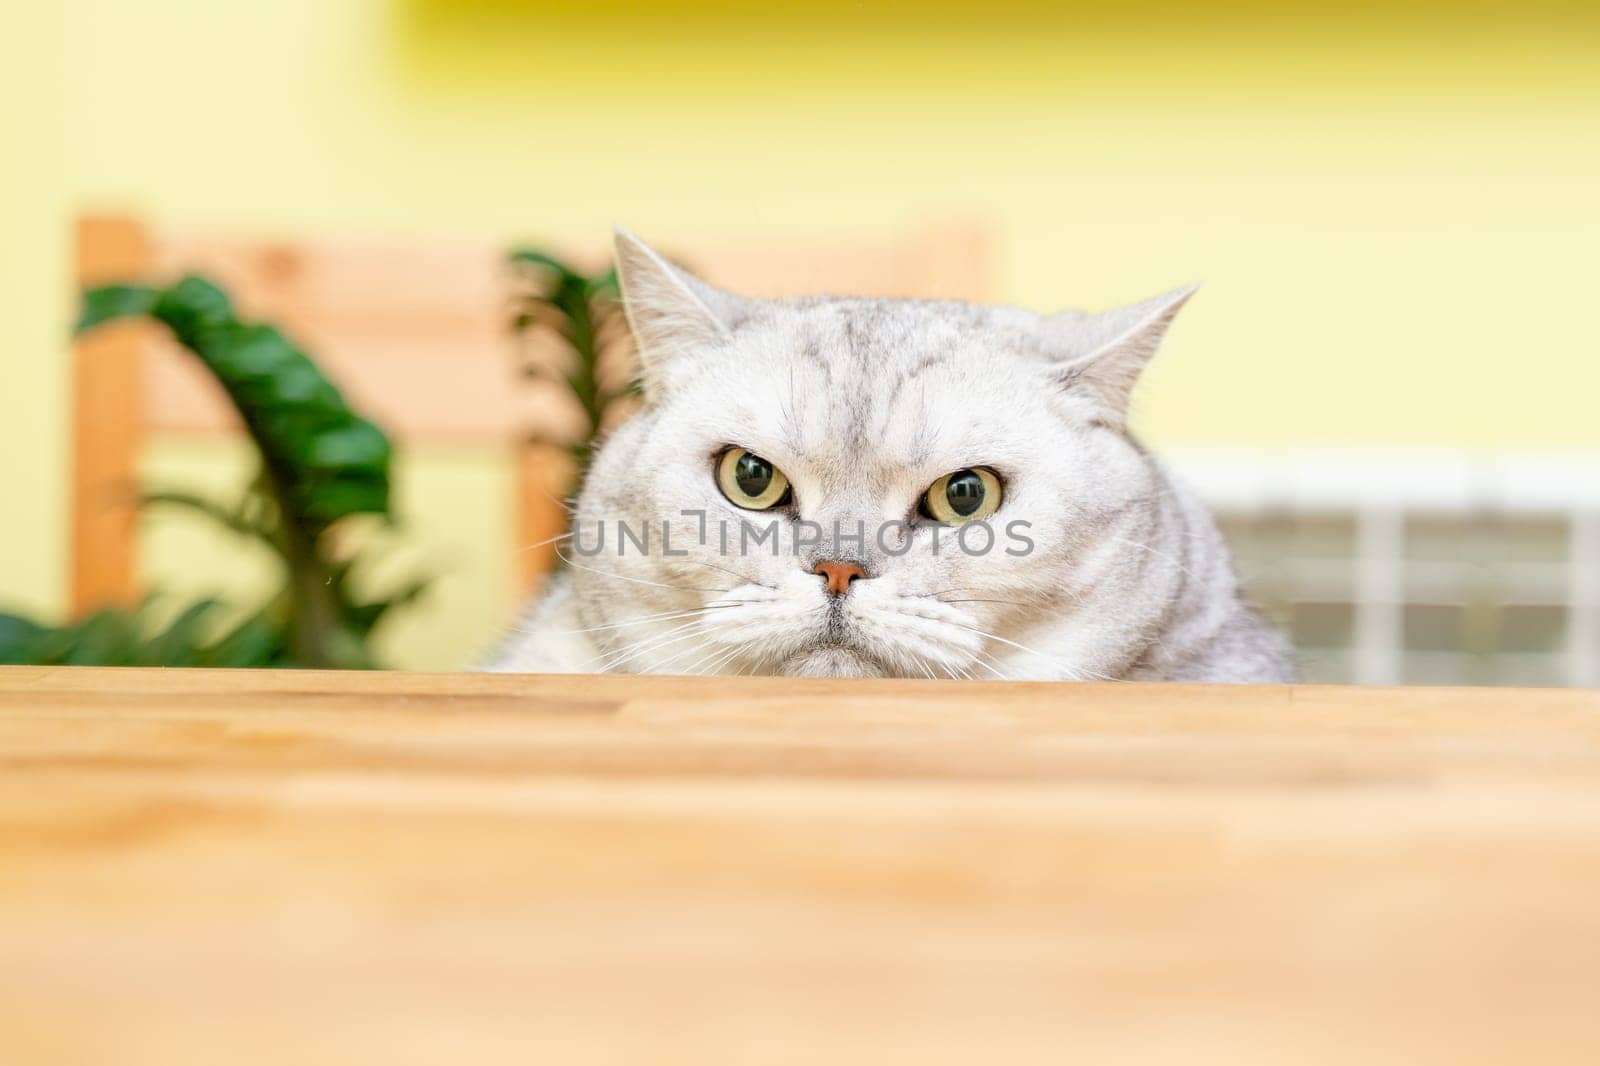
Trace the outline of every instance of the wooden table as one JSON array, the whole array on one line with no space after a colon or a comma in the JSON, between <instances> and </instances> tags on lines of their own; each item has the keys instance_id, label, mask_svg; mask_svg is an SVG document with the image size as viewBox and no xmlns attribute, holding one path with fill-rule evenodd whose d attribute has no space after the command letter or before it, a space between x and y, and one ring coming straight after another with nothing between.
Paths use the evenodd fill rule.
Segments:
<instances>
[{"instance_id":1,"label":"wooden table","mask_svg":"<svg viewBox=\"0 0 1600 1066\"><path fill-rule=\"evenodd\" d=\"M608 1063L1583 1063L1600 1063L1600 693L1564 692L188 672L6 668L0 671L0 1059L5 1064Z\"/></svg>"}]
</instances>

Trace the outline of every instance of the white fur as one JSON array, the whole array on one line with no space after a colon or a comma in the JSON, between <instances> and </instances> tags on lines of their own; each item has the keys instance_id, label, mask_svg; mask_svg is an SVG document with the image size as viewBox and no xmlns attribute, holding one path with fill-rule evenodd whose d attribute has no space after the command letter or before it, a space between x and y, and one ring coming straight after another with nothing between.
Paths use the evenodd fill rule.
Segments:
<instances>
[{"instance_id":1,"label":"white fur","mask_svg":"<svg viewBox=\"0 0 1600 1066\"><path fill-rule=\"evenodd\" d=\"M1068 312L1050 316L959 303L853 299L745 300L703 284L619 230L618 261L629 319L640 345L647 404L600 451L575 510L578 533L591 548L600 526L652 530L648 555L608 540L604 553L585 557L566 545L569 560L489 667L498 670L1061 679L1288 680L1287 646L1241 602L1227 554L1209 517L1125 431L1128 393L1192 288L1097 316ZM999 542L986 556L959 551L955 529L918 519L902 556L899 526L879 544L879 526L914 517L921 494L943 474L971 466L988 466L1004 479L1004 503L991 521ZM794 511L748 512L729 502L716 487L715 458L729 446L745 447L777 465L793 485ZM802 520L851 532L863 523L868 542L791 552ZM868 573L833 600L812 567L823 558L849 558ZM740 523L779 521L781 552L738 550ZM1021 520L1035 549L1022 555L1005 530ZM700 520L682 511L704 511L709 536L700 544ZM670 529L671 557L660 542L663 521Z\"/></svg>"}]
</instances>

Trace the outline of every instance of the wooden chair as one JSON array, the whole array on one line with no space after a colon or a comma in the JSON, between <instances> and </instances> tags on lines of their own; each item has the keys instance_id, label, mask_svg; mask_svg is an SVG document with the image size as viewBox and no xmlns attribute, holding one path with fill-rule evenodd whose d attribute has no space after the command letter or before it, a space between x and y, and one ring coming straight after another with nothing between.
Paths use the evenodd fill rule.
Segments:
<instances>
[{"instance_id":1,"label":"wooden chair","mask_svg":"<svg viewBox=\"0 0 1600 1066\"><path fill-rule=\"evenodd\" d=\"M567 518L560 499L569 475L560 450L529 443L531 431L564 419L559 405L518 382L507 325L510 284L504 245L430 240L272 239L224 229L159 228L125 216L80 219L77 231L77 280L82 285L131 280L168 281L185 272L203 272L226 287L246 314L278 324L310 352L359 409L386 428L399 444L456 443L507 451L516 457L518 473L515 544L531 546L561 533ZM71 602L74 613L137 600L136 513L131 501L140 447L154 434L213 438L238 432L231 410L213 382L157 328L133 322L98 331L75 345L72 384ZM990 242L983 226L963 221L927 226L886 238L811 243L767 242L693 247L692 262L709 279L754 296L826 291L980 299L990 297ZM554 563L554 547L520 552L516 569L529 589ZM576 261L597 265L605 258L598 245Z\"/></svg>"}]
</instances>

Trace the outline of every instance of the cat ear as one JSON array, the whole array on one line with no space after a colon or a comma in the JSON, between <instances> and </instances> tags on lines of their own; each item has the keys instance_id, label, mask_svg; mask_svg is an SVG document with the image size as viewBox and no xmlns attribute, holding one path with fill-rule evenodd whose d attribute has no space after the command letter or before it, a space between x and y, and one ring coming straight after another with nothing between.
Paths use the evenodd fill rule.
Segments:
<instances>
[{"instance_id":1,"label":"cat ear","mask_svg":"<svg viewBox=\"0 0 1600 1066\"><path fill-rule=\"evenodd\" d=\"M625 228L614 227L615 260L624 309L637 345L642 378L647 401L660 397L670 377L672 364L702 348L723 341L739 315L740 299L711 286L668 261Z\"/></svg>"},{"instance_id":2,"label":"cat ear","mask_svg":"<svg viewBox=\"0 0 1600 1066\"><path fill-rule=\"evenodd\" d=\"M1099 401L1120 427L1126 417L1130 394L1143 369L1153 357L1178 311L1199 287L1194 285L1171 291L1145 301L1093 315L1070 310L1045 319L1048 336L1058 356L1055 372L1064 387L1085 391Z\"/></svg>"}]
</instances>

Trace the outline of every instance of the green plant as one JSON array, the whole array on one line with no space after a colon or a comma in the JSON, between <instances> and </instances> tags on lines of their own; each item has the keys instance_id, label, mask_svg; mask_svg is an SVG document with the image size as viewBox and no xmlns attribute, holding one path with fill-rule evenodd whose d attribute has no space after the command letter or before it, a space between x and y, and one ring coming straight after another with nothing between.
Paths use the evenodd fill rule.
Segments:
<instances>
[{"instance_id":1,"label":"green plant","mask_svg":"<svg viewBox=\"0 0 1600 1066\"><path fill-rule=\"evenodd\" d=\"M0 663L118 666L237 667L285 665L283 634L266 612L255 613L216 636L213 632L226 609L217 599L200 600L182 610L163 627L153 620L150 599L131 610L102 609L71 625L47 626L17 615L0 614Z\"/></svg>"},{"instance_id":2,"label":"green plant","mask_svg":"<svg viewBox=\"0 0 1600 1066\"><path fill-rule=\"evenodd\" d=\"M272 326L239 320L225 292L203 278L187 277L167 288L123 285L92 289L85 294L79 333L121 318L147 316L164 324L225 389L261 459L260 472L238 501L223 503L180 491L154 491L141 496L145 504L185 508L267 546L281 562L285 579L277 594L220 637L209 637L222 604L207 600L188 606L165 628L152 631L149 600L132 611L102 611L70 626L48 627L11 615L0 616L0 661L168 665L227 665L368 668L377 665L371 647L372 631L393 609L420 596L428 579L409 579L378 599L361 599L354 590L364 553L348 549L347 520L364 515L389 523L391 444L378 426L356 415L309 357Z\"/></svg>"},{"instance_id":3,"label":"green plant","mask_svg":"<svg viewBox=\"0 0 1600 1066\"><path fill-rule=\"evenodd\" d=\"M621 310L618 281L614 269L589 276L548 253L523 248L509 255L517 288L513 298L512 330L522 343L518 347L522 373L532 380L559 385L575 402L583 418L580 433L565 439L535 434L534 441L565 448L574 460L575 488L580 484L601 438L639 391L632 373L632 355ZM561 350L553 359L550 352L530 342L541 332L559 338Z\"/></svg>"}]
</instances>

